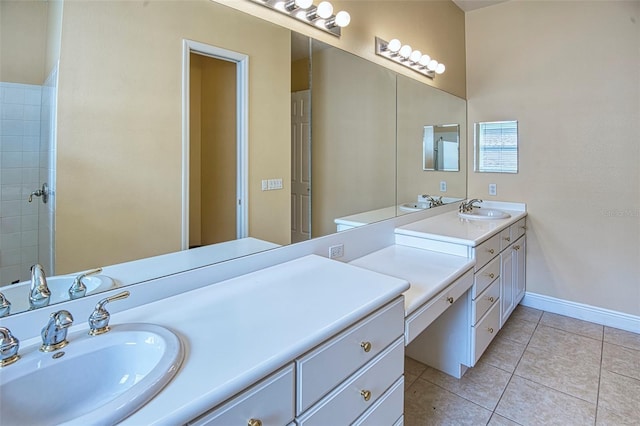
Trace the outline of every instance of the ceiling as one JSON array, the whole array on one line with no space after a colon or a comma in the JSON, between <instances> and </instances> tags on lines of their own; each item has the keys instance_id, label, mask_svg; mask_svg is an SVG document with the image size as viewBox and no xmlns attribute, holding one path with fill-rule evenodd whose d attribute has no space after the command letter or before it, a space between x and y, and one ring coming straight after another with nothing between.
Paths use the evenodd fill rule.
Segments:
<instances>
[{"instance_id":1,"label":"ceiling","mask_svg":"<svg viewBox=\"0 0 640 426\"><path fill-rule=\"evenodd\" d=\"M461 9L466 12L485 7L504 2L509 0L453 0L454 3Z\"/></svg>"}]
</instances>

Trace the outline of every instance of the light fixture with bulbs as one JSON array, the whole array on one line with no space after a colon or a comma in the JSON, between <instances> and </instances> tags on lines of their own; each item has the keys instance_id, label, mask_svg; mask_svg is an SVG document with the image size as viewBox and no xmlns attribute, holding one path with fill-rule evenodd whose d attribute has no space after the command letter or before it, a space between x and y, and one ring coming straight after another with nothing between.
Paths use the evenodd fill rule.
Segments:
<instances>
[{"instance_id":1,"label":"light fixture with bulbs","mask_svg":"<svg viewBox=\"0 0 640 426\"><path fill-rule=\"evenodd\" d=\"M333 5L328 1L321 1L316 7L313 3L313 0L250 0L262 5L290 16L301 21L339 37L341 36L341 29L349 25L350 21L350 16L348 12L344 11L339 11L334 14Z\"/></svg>"},{"instance_id":2,"label":"light fixture with bulbs","mask_svg":"<svg viewBox=\"0 0 640 426\"><path fill-rule=\"evenodd\" d=\"M445 69L445 65L418 50L413 50L411 46L407 44L403 44L399 39L393 39L389 42L377 37L375 39L375 53L388 59L405 66L432 79L438 74L444 73Z\"/></svg>"}]
</instances>

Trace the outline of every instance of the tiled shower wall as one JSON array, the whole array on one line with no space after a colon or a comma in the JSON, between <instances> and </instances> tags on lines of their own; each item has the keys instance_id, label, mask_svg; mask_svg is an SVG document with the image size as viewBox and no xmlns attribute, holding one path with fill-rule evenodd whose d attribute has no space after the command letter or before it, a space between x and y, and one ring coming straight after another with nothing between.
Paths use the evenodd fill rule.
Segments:
<instances>
[{"instance_id":1,"label":"tiled shower wall","mask_svg":"<svg viewBox=\"0 0 640 426\"><path fill-rule=\"evenodd\" d=\"M34 197L32 204L27 202L30 193L41 187L44 181L55 189L54 172L55 147L53 126L55 122L55 88L57 79L55 70L44 86L0 82L0 286L28 279L30 266L38 262L42 263L50 275L52 263L53 222L55 205L55 196L51 197L48 204L43 204L40 198ZM43 244L43 250L39 246L39 242Z\"/></svg>"}]
</instances>

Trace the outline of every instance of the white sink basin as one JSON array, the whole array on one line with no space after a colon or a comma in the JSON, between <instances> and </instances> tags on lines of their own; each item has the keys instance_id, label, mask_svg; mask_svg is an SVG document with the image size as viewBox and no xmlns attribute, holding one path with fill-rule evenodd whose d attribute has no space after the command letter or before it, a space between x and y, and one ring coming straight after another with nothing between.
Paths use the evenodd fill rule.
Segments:
<instances>
[{"instance_id":1,"label":"white sink basin","mask_svg":"<svg viewBox=\"0 0 640 426\"><path fill-rule=\"evenodd\" d=\"M86 331L69 334L67 346L53 353L43 353L38 350L39 345L20 350L21 359L9 366L0 369L0 401L2 425L101 424L113 424L118 423L150 401L176 374L184 358L184 351L180 339L168 329L153 324L127 324L112 326L112 330L105 334L97 336L89 336ZM65 354L54 359L60 352Z\"/></svg>"},{"instance_id":2,"label":"white sink basin","mask_svg":"<svg viewBox=\"0 0 640 426\"><path fill-rule=\"evenodd\" d=\"M29 298L30 283L26 281L6 286L0 287L0 290L11 303L11 309L10 313L16 313L25 311L30 309ZM71 286L75 278L75 275L68 275L64 276L54 276L46 278L51 294L49 305L69 300L68 290ZM117 287L116 283L110 277L102 275L91 275L83 278L83 282L87 288L87 295L112 289Z\"/></svg>"},{"instance_id":3,"label":"white sink basin","mask_svg":"<svg viewBox=\"0 0 640 426\"><path fill-rule=\"evenodd\" d=\"M429 204L427 203L419 202L421 203L404 203L400 205L399 206L400 210L413 212L423 210L429 208Z\"/></svg>"},{"instance_id":4,"label":"white sink basin","mask_svg":"<svg viewBox=\"0 0 640 426\"><path fill-rule=\"evenodd\" d=\"M500 210L488 208L475 208L470 212L465 213L459 212L458 215L463 218L473 220L486 220L503 219L511 217L510 214Z\"/></svg>"}]
</instances>

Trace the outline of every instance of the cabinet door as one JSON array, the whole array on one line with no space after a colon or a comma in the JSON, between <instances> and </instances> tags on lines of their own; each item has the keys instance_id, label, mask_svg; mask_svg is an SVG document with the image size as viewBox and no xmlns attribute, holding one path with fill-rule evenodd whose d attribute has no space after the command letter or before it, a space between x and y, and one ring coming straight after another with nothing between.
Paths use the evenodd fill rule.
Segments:
<instances>
[{"instance_id":1,"label":"cabinet door","mask_svg":"<svg viewBox=\"0 0 640 426\"><path fill-rule=\"evenodd\" d=\"M500 329L502 327L508 318L514 307L514 263L516 250L515 252L512 245L505 250L501 255L500 294L500 303L501 307L500 312Z\"/></svg>"},{"instance_id":2,"label":"cabinet door","mask_svg":"<svg viewBox=\"0 0 640 426\"><path fill-rule=\"evenodd\" d=\"M514 301L516 305L521 301L525 293L526 287L526 236L524 236L514 243L514 249L516 260L514 264L515 269L514 278L514 286L515 290Z\"/></svg>"}]
</instances>

